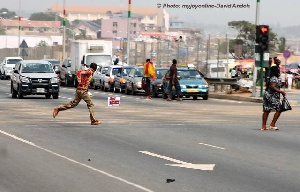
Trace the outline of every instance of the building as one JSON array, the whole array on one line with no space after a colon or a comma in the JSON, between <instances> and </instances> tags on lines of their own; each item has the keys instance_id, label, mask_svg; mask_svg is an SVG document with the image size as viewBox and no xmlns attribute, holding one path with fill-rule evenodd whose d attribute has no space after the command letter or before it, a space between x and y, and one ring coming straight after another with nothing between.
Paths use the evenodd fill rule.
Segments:
<instances>
[{"instance_id":1,"label":"building","mask_svg":"<svg viewBox=\"0 0 300 192\"><path fill-rule=\"evenodd\" d=\"M21 26L20 35L29 35L56 36L61 34L59 30L61 23L60 21L33 21L24 19L19 22L19 20L15 19L0 19L0 25L4 27L7 35L18 35L19 31L19 26Z\"/></svg>"},{"instance_id":2,"label":"building","mask_svg":"<svg viewBox=\"0 0 300 192\"><path fill-rule=\"evenodd\" d=\"M67 19L71 22L75 20L82 20L91 21L101 19L110 19L113 14L118 13L122 13L128 11L128 7L121 7L99 6L79 6L67 5L65 9L67 14ZM152 8L132 7L131 12L135 14L141 15L140 21L142 26L142 30L147 31L169 31L169 15L164 8ZM56 12L63 18L63 5L52 5L48 10L51 12Z\"/></svg>"}]
</instances>

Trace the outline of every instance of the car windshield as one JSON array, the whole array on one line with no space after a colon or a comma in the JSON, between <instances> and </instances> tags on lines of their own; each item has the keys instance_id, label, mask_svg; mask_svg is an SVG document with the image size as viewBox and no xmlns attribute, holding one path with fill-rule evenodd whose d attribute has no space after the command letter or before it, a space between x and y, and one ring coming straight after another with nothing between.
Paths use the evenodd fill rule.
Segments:
<instances>
[{"instance_id":1,"label":"car windshield","mask_svg":"<svg viewBox=\"0 0 300 192\"><path fill-rule=\"evenodd\" d=\"M119 73L120 75L122 68L113 68L112 70L112 74L115 75Z\"/></svg>"},{"instance_id":2,"label":"car windshield","mask_svg":"<svg viewBox=\"0 0 300 192\"><path fill-rule=\"evenodd\" d=\"M178 73L178 77L179 75L181 79L188 78L201 78L201 74L196 70L178 70L177 75Z\"/></svg>"},{"instance_id":3,"label":"car windshield","mask_svg":"<svg viewBox=\"0 0 300 192\"><path fill-rule=\"evenodd\" d=\"M27 63L22 65L22 72L25 73L52 73L54 72L51 64L39 63Z\"/></svg>"},{"instance_id":4,"label":"car windshield","mask_svg":"<svg viewBox=\"0 0 300 192\"><path fill-rule=\"evenodd\" d=\"M49 62L53 65L60 65L60 61L58 60L46 60Z\"/></svg>"},{"instance_id":5,"label":"car windshield","mask_svg":"<svg viewBox=\"0 0 300 192\"><path fill-rule=\"evenodd\" d=\"M109 65L112 64L112 59L110 55L88 55L86 58L86 64L89 65L92 63L95 63L99 65L100 64L105 64Z\"/></svg>"},{"instance_id":6,"label":"car windshield","mask_svg":"<svg viewBox=\"0 0 300 192\"><path fill-rule=\"evenodd\" d=\"M169 69L156 69L156 77L157 79L161 79L165 74L168 70Z\"/></svg>"},{"instance_id":7,"label":"car windshield","mask_svg":"<svg viewBox=\"0 0 300 192\"><path fill-rule=\"evenodd\" d=\"M122 76L127 76L132 68L123 68L122 72Z\"/></svg>"},{"instance_id":8,"label":"car windshield","mask_svg":"<svg viewBox=\"0 0 300 192\"><path fill-rule=\"evenodd\" d=\"M135 77L143 77L143 68L137 68L135 72Z\"/></svg>"},{"instance_id":9,"label":"car windshield","mask_svg":"<svg viewBox=\"0 0 300 192\"><path fill-rule=\"evenodd\" d=\"M15 64L23 59L8 59L7 62L7 64Z\"/></svg>"}]
</instances>

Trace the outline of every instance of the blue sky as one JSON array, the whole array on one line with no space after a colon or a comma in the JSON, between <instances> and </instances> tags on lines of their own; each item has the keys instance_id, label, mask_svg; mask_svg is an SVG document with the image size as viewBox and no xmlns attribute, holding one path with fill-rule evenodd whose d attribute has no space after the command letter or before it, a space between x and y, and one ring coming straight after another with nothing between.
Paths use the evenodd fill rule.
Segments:
<instances>
[{"instance_id":1,"label":"blue sky","mask_svg":"<svg viewBox=\"0 0 300 192\"><path fill-rule=\"evenodd\" d=\"M227 22L237 20L245 20L255 23L256 5L257 0L132 0L132 6L139 7L157 7L157 4L176 5L181 8L167 8L166 10L172 15L177 15L180 20L201 25L202 24L210 24L227 25ZM271 26L280 25L281 27L290 26L296 26L300 25L300 19L298 19L298 15L300 4L300 0L288 0L284 1L280 0L260 0L260 13L259 18L260 24L268 24ZM29 13L36 12L44 12L50 5L63 4L63 0L6 0L8 1L1 0L0 8L6 8L18 12L20 1L21 3L21 9L25 12ZM71 5L112 6L127 6L128 0L65 0L67 5ZM206 4L219 6L217 4L224 5L250 5L245 8L208 8L188 9L182 8L182 4L192 5L204 5Z\"/></svg>"}]
</instances>

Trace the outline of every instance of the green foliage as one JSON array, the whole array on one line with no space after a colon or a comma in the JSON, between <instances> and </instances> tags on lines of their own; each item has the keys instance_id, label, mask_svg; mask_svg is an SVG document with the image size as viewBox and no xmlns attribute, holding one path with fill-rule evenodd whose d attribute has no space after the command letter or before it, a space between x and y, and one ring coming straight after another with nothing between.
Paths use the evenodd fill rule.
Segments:
<instances>
[{"instance_id":1,"label":"green foliage","mask_svg":"<svg viewBox=\"0 0 300 192\"><path fill-rule=\"evenodd\" d=\"M286 41L285 37L280 37L279 40L280 41L279 44L278 51L280 52L284 52L284 51L286 48Z\"/></svg>"},{"instance_id":2,"label":"green foliage","mask_svg":"<svg viewBox=\"0 0 300 192\"><path fill-rule=\"evenodd\" d=\"M47 13L40 12L36 13L31 14L30 18L29 16L29 20L45 21L55 21L56 19L56 14L54 13Z\"/></svg>"},{"instance_id":3,"label":"green foliage","mask_svg":"<svg viewBox=\"0 0 300 192\"><path fill-rule=\"evenodd\" d=\"M37 46L38 47L44 47L48 46L48 43L43 40L41 40Z\"/></svg>"},{"instance_id":4,"label":"green foliage","mask_svg":"<svg viewBox=\"0 0 300 192\"><path fill-rule=\"evenodd\" d=\"M244 56L247 55L252 57L254 53L253 52L255 43L256 33L256 25L251 23L247 21L242 20L244 21L234 21L228 22L228 26L234 28L238 31L238 35L237 35L235 44L239 44L243 45L243 54ZM277 44L277 34L273 33L271 27L270 29L269 36L270 42L269 46L270 44L269 52L274 52Z\"/></svg>"},{"instance_id":5,"label":"green foliage","mask_svg":"<svg viewBox=\"0 0 300 192\"><path fill-rule=\"evenodd\" d=\"M14 11L10 11L6 8L1 8L0 11L0 17L5 19L9 19L14 17L17 16L15 12Z\"/></svg>"}]
</instances>

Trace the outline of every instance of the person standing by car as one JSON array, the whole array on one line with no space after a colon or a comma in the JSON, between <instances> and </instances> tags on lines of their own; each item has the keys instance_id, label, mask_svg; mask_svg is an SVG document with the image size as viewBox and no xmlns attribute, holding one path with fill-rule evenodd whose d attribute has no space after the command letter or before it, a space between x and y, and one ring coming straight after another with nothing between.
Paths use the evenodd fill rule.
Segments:
<instances>
[{"instance_id":1,"label":"person standing by car","mask_svg":"<svg viewBox=\"0 0 300 192\"><path fill-rule=\"evenodd\" d=\"M151 82L150 77L154 82L155 78L155 70L153 64L150 60L151 59L147 59L145 64L144 65L143 71L145 84L145 97L146 99L150 99L151 98L150 95L150 86Z\"/></svg>"},{"instance_id":2,"label":"person standing by car","mask_svg":"<svg viewBox=\"0 0 300 192\"><path fill-rule=\"evenodd\" d=\"M172 60L172 64L170 68L170 78L169 85L168 90L169 88L169 94L167 100L168 101L172 101L173 95L173 94L172 90L175 89L175 92L177 96L177 101L182 101L181 97L180 99L181 92L181 88L180 86L178 77L177 72L177 66L176 68L177 61L178 60L174 59Z\"/></svg>"},{"instance_id":3,"label":"person standing by car","mask_svg":"<svg viewBox=\"0 0 300 192\"><path fill-rule=\"evenodd\" d=\"M87 106L89 110L90 114L91 125L96 125L101 124L101 121L96 120L94 116L94 105L88 93L88 88L92 77L97 68L97 64L95 63L91 63L90 67L86 70L81 70L77 72L77 75L78 85L76 89L75 96L74 100L68 103L59 106L58 108L54 108L53 115L54 118L58 115L59 111L63 111L72 108L76 107L82 99L87 103Z\"/></svg>"},{"instance_id":4,"label":"person standing by car","mask_svg":"<svg viewBox=\"0 0 300 192\"><path fill-rule=\"evenodd\" d=\"M275 125L282 111L281 110L280 93L284 96L287 94L285 92L280 90L281 83L280 76L280 72L279 65L275 65L277 66L272 66L270 69L270 83L268 88L265 92L263 96L263 106L262 125L261 130L269 130L266 126L267 121L269 114L272 110L273 110L277 111L275 113L272 121L269 128L271 130L277 130L279 129Z\"/></svg>"}]
</instances>

